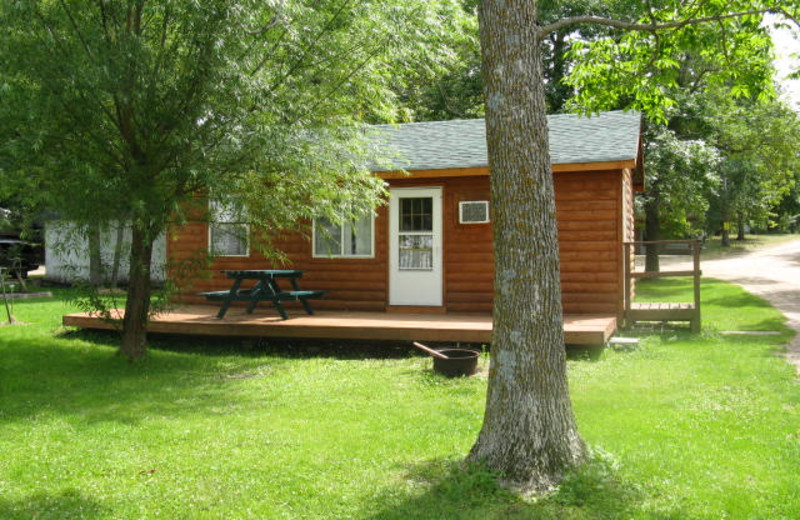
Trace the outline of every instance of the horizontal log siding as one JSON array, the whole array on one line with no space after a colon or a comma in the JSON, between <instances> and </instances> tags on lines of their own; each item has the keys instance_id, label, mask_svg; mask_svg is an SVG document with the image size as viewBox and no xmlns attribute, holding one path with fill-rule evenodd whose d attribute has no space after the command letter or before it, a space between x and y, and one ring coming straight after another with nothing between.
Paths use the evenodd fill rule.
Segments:
<instances>
[{"instance_id":1,"label":"horizontal log siding","mask_svg":"<svg viewBox=\"0 0 800 520\"><path fill-rule=\"evenodd\" d=\"M620 274L621 198L621 171L602 171L604 172L555 173L556 204L561 260L562 298L565 313L608 313L617 314L621 295L619 287L621 280Z\"/></svg>"},{"instance_id":2,"label":"horizontal log siding","mask_svg":"<svg viewBox=\"0 0 800 520\"><path fill-rule=\"evenodd\" d=\"M306 270L300 282L302 289L326 290L330 291L323 300L313 300L312 305L315 309L331 309L361 311L384 311L388 299L387 244L387 207L376 209L374 258L313 258L309 226L305 232L293 234L275 241L275 246L287 256L287 263L282 263L268 260L252 248L248 257L216 257L209 269L211 278L197 278L192 285L181 291L181 301L187 303L206 303L205 298L197 296L198 292L230 289L231 281L219 271L226 269L275 269L288 268ZM205 250L208 246L207 224L192 222L179 230L169 245L170 257L176 260L187 258L191 251L184 244L190 241L194 250L200 249ZM303 309L298 302L284 302L288 308ZM289 288L288 282L279 280L283 287Z\"/></svg>"},{"instance_id":3,"label":"horizontal log siding","mask_svg":"<svg viewBox=\"0 0 800 520\"><path fill-rule=\"evenodd\" d=\"M624 221L621 215L623 194L630 191L630 181L622 188L621 171L555 173L556 200L561 258L561 273L564 309L566 313L617 313L621 305L621 233L632 214ZM461 177L389 180L391 187L441 186L443 191L444 301L448 312L490 312L492 308L494 270L491 224L458 224L459 201L489 200L489 182L486 176ZM290 260L288 267L307 271L301 281L304 288L329 290L325 299L312 302L316 309L384 311L388 301L388 207L378 208L375 224L375 257L370 259L329 258L312 258L311 238L299 235L277 242ZM252 251L249 258L217 258L211 267L212 277L198 280L184 292L186 303L203 303L203 299L192 295L200 291L223 290L229 287L229 281L218 272L223 269L268 268L285 267L268 261ZM176 239L169 242L169 252L172 259L186 259L194 250L207 248L207 229L204 223L190 223L175 233Z\"/></svg>"}]
</instances>

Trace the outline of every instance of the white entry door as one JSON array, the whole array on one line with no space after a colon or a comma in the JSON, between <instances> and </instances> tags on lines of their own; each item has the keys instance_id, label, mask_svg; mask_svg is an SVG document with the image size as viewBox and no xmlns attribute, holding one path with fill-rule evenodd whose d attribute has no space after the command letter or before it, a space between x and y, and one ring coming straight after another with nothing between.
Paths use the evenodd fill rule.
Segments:
<instances>
[{"instance_id":1,"label":"white entry door","mask_svg":"<svg viewBox=\"0 0 800 520\"><path fill-rule=\"evenodd\" d=\"M442 190L439 186L432 188L399 188L390 190L390 248L390 290L389 301L390 305L428 306L439 306L443 305L442 290Z\"/></svg>"}]
</instances>

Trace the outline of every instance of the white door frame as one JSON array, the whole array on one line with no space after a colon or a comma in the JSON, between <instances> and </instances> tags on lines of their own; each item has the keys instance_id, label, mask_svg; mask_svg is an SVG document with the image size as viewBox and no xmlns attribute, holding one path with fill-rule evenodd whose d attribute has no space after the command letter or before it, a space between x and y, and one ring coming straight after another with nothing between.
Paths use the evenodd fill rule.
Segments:
<instances>
[{"instance_id":1,"label":"white door frame","mask_svg":"<svg viewBox=\"0 0 800 520\"><path fill-rule=\"evenodd\" d=\"M442 187L420 187L416 188L390 188L389 217L389 305L424 306L443 306L443 300L442 193ZM432 225L430 231L400 231L400 198L432 198ZM432 240L430 267L414 268L400 268L400 238L414 235L431 236Z\"/></svg>"}]
</instances>

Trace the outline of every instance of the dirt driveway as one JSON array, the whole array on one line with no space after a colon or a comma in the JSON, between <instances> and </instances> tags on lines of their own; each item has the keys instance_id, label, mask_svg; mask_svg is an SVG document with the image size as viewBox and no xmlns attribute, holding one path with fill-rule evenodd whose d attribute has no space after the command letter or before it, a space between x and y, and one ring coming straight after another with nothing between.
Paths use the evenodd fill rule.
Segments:
<instances>
[{"instance_id":1,"label":"dirt driveway","mask_svg":"<svg viewBox=\"0 0 800 520\"><path fill-rule=\"evenodd\" d=\"M704 277L712 277L739 284L746 290L763 298L786 315L788 319L788 325L798 332L788 349L787 359L796 366L800 375L800 240L796 240L784 244L756 251L745 255L720 260L702 261L701 266Z\"/></svg>"}]
</instances>

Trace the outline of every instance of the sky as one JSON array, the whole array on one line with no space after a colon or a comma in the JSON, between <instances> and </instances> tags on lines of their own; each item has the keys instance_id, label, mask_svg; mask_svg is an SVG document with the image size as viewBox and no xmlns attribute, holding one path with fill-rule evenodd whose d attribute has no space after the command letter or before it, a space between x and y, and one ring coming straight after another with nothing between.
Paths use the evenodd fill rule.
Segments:
<instances>
[{"instance_id":1,"label":"sky","mask_svg":"<svg viewBox=\"0 0 800 520\"><path fill-rule=\"evenodd\" d=\"M795 110L800 112L800 79L790 79L786 78L787 74L800 68L800 31L787 29L772 29L772 35L776 51L776 59L775 64L777 71L777 78L781 85L785 95Z\"/></svg>"}]
</instances>

